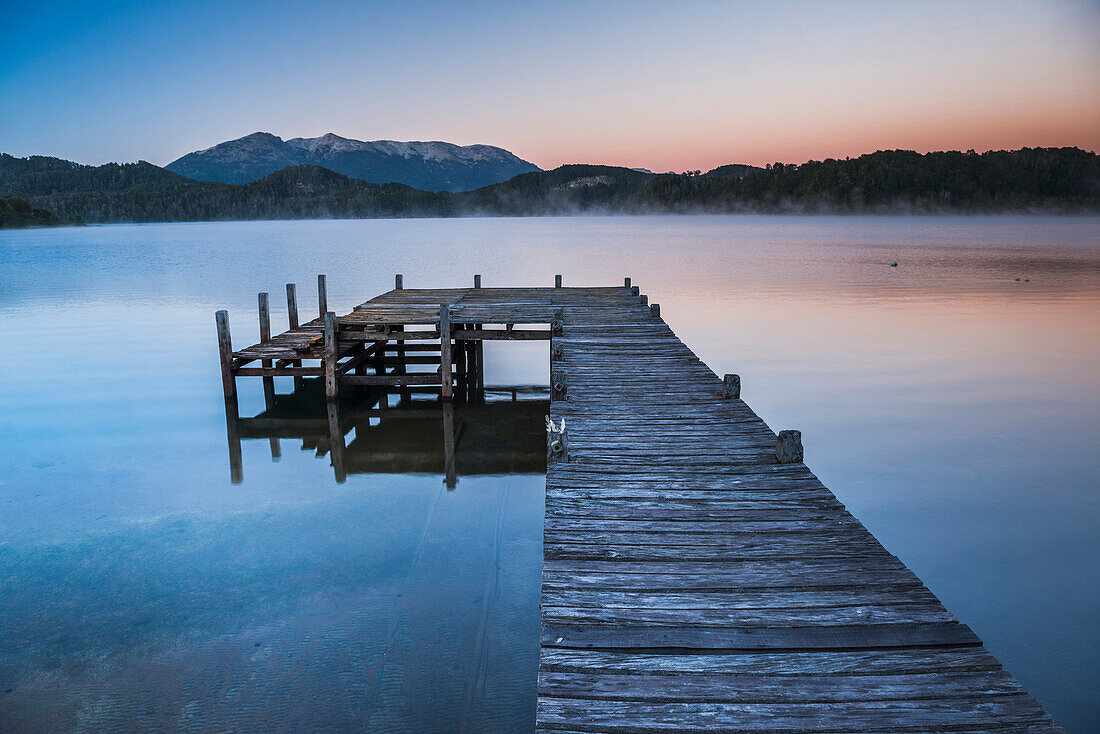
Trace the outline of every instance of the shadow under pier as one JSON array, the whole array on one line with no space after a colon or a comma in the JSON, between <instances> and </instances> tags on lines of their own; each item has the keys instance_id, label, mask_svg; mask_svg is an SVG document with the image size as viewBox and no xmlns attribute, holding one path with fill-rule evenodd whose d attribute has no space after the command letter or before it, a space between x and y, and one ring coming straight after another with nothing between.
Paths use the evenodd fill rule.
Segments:
<instances>
[{"instance_id":1,"label":"shadow under pier","mask_svg":"<svg viewBox=\"0 0 1100 734\"><path fill-rule=\"evenodd\" d=\"M369 387L346 391L340 400L325 400L324 378L301 378L292 393L269 395L269 407L253 417L239 417L235 402L226 402L228 446L232 482L243 482L243 455L240 444L245 440L267 439L273 460L281 457L281 440L300 441L301 450L313 450L318 458L328 456L337 482L344 482L348 474L373 473L440 474L449 488L455 487L459 475L546 473L544 418L549 409L548 389L535 386L483 388L469 401L441 401L437 389L414 386Z\"/></svg>"}]
</instances>

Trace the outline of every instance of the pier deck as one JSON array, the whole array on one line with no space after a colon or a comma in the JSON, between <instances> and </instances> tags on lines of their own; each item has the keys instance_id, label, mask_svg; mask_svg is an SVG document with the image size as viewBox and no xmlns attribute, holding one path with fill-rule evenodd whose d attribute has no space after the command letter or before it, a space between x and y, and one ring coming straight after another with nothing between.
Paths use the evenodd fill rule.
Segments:
<instances>
[{"instance_id":1,"label":"pier deck","mask_svg":"<svg viewBox=\"0 0 1100 734\"><path fill-rule=\"evenodd\" d=\"M366 342L393 348L392 338L414 324L429 328L421 339L440 339L440 304L448 304L441 329L467 341L490 335L507 339L508 329L488 330L485 324L550 324L533 339L551 336L551 418L566 421L566 451L550 458L547 470L537 730L563 732L732 732L1059 731L1044 710L902 562L888 552L789 449L777 447L777 436L739 397L739 381L724 383L683 344L635 288L393 290L336 320L339 346L330 373ZM440 359L467 348L443 338ZM446 395L449 364L432 374ZM291 353L268 351L267 359L293 360Z\"/></svg>"}]
</instances>

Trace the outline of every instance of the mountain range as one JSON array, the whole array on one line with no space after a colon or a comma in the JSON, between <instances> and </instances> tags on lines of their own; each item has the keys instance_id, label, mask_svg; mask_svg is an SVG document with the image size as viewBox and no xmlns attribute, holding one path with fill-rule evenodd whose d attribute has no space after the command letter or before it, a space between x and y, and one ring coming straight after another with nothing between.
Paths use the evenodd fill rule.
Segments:
<instances>
[{"instance_id":1,"label":"mountain range","mask_svg":"<svg viewBox=\"0 0 1100 734\"><path fill-rule=\"evenodd\" d=\"M19 209L14 226L72 223L150 222L328 218L564 215L583 213L618 214L673 213L783 213L1100 212L1100 155L1075 148L1026 148L1014 151L919 153L901 150L880 151L858 157L756 167L730 163L707 172L654 174L615 166L568 165L547 171L532 171L470 191L426 191L398 183L373 183L312 164L292 165L245 184L199 181L146 162L87 166L43 155L19 158L0 153L0 196Z\"/></svg>"},{"instance_id":2,"label":"mountain range","mask_svg":"<svg viewBox=\"0 0 1100 734\"><path fill-rule=\"evenodd\" d=\"M358 141L330 133L314 138L294 138L286 140L265 131L252 134L185 155L164 167L168 170L199 181L239 184L250 183L289 166L315 165L370 183L400 183L425 191L466 191L510 179L516 175L541 170L536 166L501 148L487 145L461 146L444 142Z\"/></svg>"}]
</instances>

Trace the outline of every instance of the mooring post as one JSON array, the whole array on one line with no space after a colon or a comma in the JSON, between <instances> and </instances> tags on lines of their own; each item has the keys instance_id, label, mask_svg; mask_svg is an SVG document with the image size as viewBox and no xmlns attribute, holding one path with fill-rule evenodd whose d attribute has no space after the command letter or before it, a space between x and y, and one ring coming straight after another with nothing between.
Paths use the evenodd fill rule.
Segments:
<instances>
[{"instance_id":1,"label":"mooring post","mask_svg":"<svg viewBox=\"0 0 1100 734\"><path fill-rule=\"evenodd\" d=\"M216 320L224 395L226 401L236 400L235 379L232 364L232 347L227 310L218 310L216 314Z\"/></svg>"},{"instance_id":2,"label":"mooring post","mask_svg":"<svg viewBox=\"0 0 1100 734\"><path fill-rule=\"evenodd\" d=\"M726 373L723 377L723 382L721 394L722 398L727 399L739 399L741 391L741 379L739 375Z\"/></svg>"},{"instance_id":3,"label":"mooring post","mask_svg":"<svg viewBox=\"0 0 1100 734\"><path fill-rule=\"evenodd\" d=\"M395 290L403 290L403 274L395 274Z\"/></svg>"},{"instance_id":4,"label":"mooring post","mask_svg":"<svg viewBox=\"0 0 1100 734\"><path fill-rule=\"evenodd\" d=\"M562 286L562 276L561 274L557 274L556 276L555 274L555 288L561 288Z\"/></svg>"},{"instance_id":5,"label":"mooring post","mask_svg":"<svg viewBox=\"0 0 1100 734\"><path fill-rule=\"evenodd\" d=\"M269 294L261 291L258 295L259 329L261 343L269 342L271 338L271 332L269 298ZM265 375L262 379L266 407L269 411L274 408L275 399L274 377ZM272 367L272 360L265 359L260 361L262 368L267 369ZM272 444L273 459L278 452L276 444Z\"/></svg>"},{"instance_id":6,"label":"mooring post","mask_svg":"<svg viewBox=\"0 0 1100 734\"><path fill-rule=\"evenodd\" d=\"M327 305L326 277L323 273L318 276L318 296L319 316L323 318L328 310Z\"/></svg>"},{"instance_id":7,"label":"mooring post","mask_svg":"<svg viewBox=\"0 0 1100 734\"><path fill-rule=\"evenodd\" d=\"M452 371L451 330L449 304L440 304L439 313L441 365L441 396L443 400L451 400L453 396Z\"/></svg>"},{"instance_id":8,"label":"mooring post","mask_svg":"<svg viewBox=\"0 0 1100 734\"><path fill-rule=\"evenodd\" d=\"M628 289L632 288L631 287L631 278L629 277L625 277L624 280L624 287Z\"/></svg>"},{"instance_id":9,"label":"mooring post","mask_svg":"<svg viewBox=\"0 0 1100 734\"><path fill-rule=\"evenodd\" d=\"M296 286L292 283L287 283L286 287L289 330L297 330L299 327L299 322L296 295Z\"/></svg>"},{"instance_id":10,"label":"mooring post","mask_svg":"<svg viewBox=\"0 0 1100 734\"><path fill-rule=\"evenodd\" d=\"M776 457L779 464L790 464L803 462L804 454L800 431L796 430L781 430L778 434L776 448Z\"/></svg>"},{"instance_id":11,"label":"mooring post","mask_svg":"<svg viewBox=\"0 0 1100 734\"><path fill-rule=\"evenodd\" d=\"M564 417L560 425L555 425L548 415L546 419L547 437L547 459L548 463L560 461L569 462L567 430Z\"/></svg>"},{"instance_id":12,"label":"mooring post","mask_svg":"<svg viewBox=\"0 0 1100 734\"><path fill-rule=\"evenodd\" d=\"M269 341L271 337L270 312L269 305L269 294L261 291L258 295L259 327L261 343Z\"/></svg>"},{"instance_id":13,"label":"mooring post","mask_svg":"<svg viewBox=\"0 0 1100 734\"><path fill-rule=\"evenodd\" d=\"M650 305L650 312L651 316L656 317L660 317L660 305L655 303Z\"/></svg>"},{"instance_id":14,"label":"mooring post","mask_svg":"<svg viewBox=\"0 0 1100 734\"><path fill-rule=\"evenodd\" d=\"M337 338L337 327L335 313L330 311L324 315L324 367L326 398L333 401L338 397L337 374L338 347Z\"/></svg>"},{"instance_id":15,"label":"mooring post","mask_svg":"<svg viewBox=\"0 0 1100 734\"><path fill-rule=\"evenodd\" d=\"M474 288L479 290L482 286L481 281L482 276L479 274L474 274Z\"/></svg>"}]
</instances>

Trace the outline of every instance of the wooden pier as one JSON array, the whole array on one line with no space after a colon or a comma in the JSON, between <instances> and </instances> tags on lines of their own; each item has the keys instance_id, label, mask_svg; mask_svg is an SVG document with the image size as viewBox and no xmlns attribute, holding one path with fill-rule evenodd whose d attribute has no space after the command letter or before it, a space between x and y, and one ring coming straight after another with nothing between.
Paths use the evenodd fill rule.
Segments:
<instances>
[{"instance_id":1,"label":"wooden pier","mask_svg":"<svg viewBox=\"0 0 1100 734\"><path fill-rule=\"evenodd\" d=\"M798 431L774 432L742 402L737 375L717 376L679 340L636 286L588 288L555 288L404 290L399 275L395 289L338 318L331 313L237 353L231 349L225 312L218 313L227 402L235 395L235 376L313 375L325 378L328 397L334 400L344 384L431 387L444 402L475 394L483 370L479 344L486 339L550 339L551 428L548 432L541 645L536 729L559 732L1042 732L1061 731L1039 705L901 562L887 551L807 468ZM412 373L407 364L411 346L433 344L428 372Z\"/></svg>"}]
</instances>

